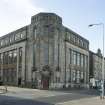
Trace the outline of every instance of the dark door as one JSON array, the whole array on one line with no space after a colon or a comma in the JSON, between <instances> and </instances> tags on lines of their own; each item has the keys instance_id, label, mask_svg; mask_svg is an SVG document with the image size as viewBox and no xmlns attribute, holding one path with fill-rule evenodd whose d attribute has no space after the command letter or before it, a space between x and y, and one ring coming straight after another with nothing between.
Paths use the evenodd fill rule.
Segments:
<instances>
[{"instance_id":1,"label":"dark door","mask_svg":"<svg viewBox=\"0 0 105 105\"><path fill-rule=\"evenodd\" d=\"M49 89L49 79L48 78L44 78L43 77L42 82L43 89Z\"/></svg>"}]
</instances>

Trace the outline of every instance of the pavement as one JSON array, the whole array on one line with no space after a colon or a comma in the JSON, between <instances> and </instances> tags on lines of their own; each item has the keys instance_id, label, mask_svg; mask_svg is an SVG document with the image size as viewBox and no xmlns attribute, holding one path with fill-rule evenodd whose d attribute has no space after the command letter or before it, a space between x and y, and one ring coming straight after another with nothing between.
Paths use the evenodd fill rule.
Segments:
<instances>
[{"instance_id":1,"label":"pavement","mask_svg":"<svg viewBox=\"0 0 105 105\"><path fill-rule=\"evenodd\" d=\"M55 104L58 105L105 105L105 99L100 99L100 97L92 97L90 98L84 98L82 99L69 101L61 103Z\"/></svg>"},{"instance_id":2,"label":"pavement","mask_svg":"<svg viewBox=\"0 0 105 105\"><path fill-rule=\"evenodd\" d=\"M75 90L77 89L65 90L47 90L31 89L26 88L10 87L11 86L7 87L7 93L5 90L6 88L4 86L0 86L0 105L105 105L105 99L101 100L99 95L97 91L95 90L81 89Z\"/></svg>"}]
</instances>

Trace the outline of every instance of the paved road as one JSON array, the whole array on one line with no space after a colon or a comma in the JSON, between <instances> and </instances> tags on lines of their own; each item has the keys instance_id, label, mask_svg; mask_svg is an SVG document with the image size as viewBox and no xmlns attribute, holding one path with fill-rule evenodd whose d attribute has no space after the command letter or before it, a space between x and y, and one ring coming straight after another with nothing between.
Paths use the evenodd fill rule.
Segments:
<instances>
[{"instance_id":1,"label":"paved road","mask_svg":"<svg viewBox=\"0 0 105 105\"><path fill-rule=\"evenodd\" d=\"M97 92L93 90L68 90L50 91L45 90L31 89L20 88L14 87L9 87L8 90L9 91L5 94L1 94L0 97L0 105L54 105L59 103L63 103L69 101L75 101L88 98L89 99L93 98L97 96Z\"/></svg>"},{"instance_id":2,"label":"paved road","mask_svg":"<svg viewBox=\"0 0 105 105\"><path fill-rule=\"evenodd\" d=\"M0 95L0 105L53 105L55 104L45 103L47 102L42 102L34 100L26 99L21 99L14 97L16 98L13 97Z\"/></svg>"},{"instance_id":3,"label":"paved road","mask_svg":"<svg viewBox=\"0 0 105 105\"><path fill-rule=\"evenodd\" d=\"M85 98L90 98L94 96L90 96L89 94L89 96L81 94L65 94L63 95L55 96L47 97L39 98L32 100L34 99L30 100L32 99L25 99L14 97L2 95L0 95L0 105L54 105L58 103L69 101L73 100L77 100Z\"/></svg>"},{"instance_id":4,"label":"paved road","mask_svg":"<svg viewBox=\"0 0 105 105\"><path fill-rule=\"evenodd\" d=\"M94 95L90 95L77 93L68 93L70 94L66 94L57 96L47 97L39 98L36 100L42 100L40 101L50 103L54 104L68 101L77 100L88 98L96 97Z\"/></svg>"}]
</instances>

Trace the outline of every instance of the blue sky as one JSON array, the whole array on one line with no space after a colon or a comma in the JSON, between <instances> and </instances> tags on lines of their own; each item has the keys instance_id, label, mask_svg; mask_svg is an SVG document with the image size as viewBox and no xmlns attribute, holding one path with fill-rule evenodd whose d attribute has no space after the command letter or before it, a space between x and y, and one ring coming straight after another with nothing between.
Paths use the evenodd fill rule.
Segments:
<instances>
[{"instance_id":1,"label":"blue sky","mask_svg":"<svg viewBox=\"0 0 105 105\"><path fill-rule=\"evenodd\" d=\"M102 22L105 23L105 0L1 0L0 3L0 36L22 27L28 24L30 24L30 18L31 16L36 14L39 12L53 12L57 14L62 17L63 21L63 25L64 25L76 32L82 36L89 40L90 44L90 49L95 52L96 52L98 47L102 49L102 27L100 26L96 26L89 28L88 27L89 24L94 23L98 23Z\"/></svg>"}]
</instances>

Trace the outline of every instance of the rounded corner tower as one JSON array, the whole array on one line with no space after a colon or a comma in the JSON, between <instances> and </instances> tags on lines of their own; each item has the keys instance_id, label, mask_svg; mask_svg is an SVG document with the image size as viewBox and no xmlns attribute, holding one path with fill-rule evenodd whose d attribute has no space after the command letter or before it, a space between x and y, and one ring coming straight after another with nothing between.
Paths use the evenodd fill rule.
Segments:
<instances>
[{"instance_id":1,"label":"rounded corner tower","mask_svg":"<svg viewBox=\"0 0 105 105\"><path fill-rule=\"evenodd\" d=\"M29 77L33 77L33 73L37 69L38 72L41 71L41 75L39 72L39 75L36 77L34 76L38 80L44 80L41 82L43 82L47 81L52 80L50 81L55 80L50 78L54 78L54 74L53 71L61 65L60 62L60 51L59 53L60 48L61 44L60 46L61 38L60 40L62 33L61 34L62 24L62 18L57 15L54 13L40 13L36 15L31 17L31 23L29 29L30 34L29 39L29 46L28 55L30 59L33 59L30 62L28 70L30 70L32 71L30 75L32 75ZM46 78L45 72L49 72L48 73ZM30 78L31 80L33 79L31 78ZM49 83L48 81L47 83ZM45 69L46 68L48 69ZM50 75L51 74L53 75Z\"/></svg>"}]
</instances>

